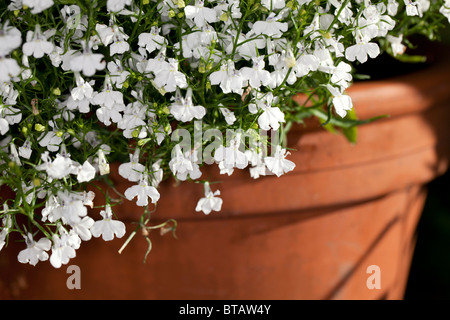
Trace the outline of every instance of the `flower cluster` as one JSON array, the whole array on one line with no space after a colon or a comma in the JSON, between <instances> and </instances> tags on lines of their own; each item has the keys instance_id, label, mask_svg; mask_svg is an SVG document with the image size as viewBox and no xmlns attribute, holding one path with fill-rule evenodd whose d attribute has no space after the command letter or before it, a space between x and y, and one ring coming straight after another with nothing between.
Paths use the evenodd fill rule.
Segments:
<instances>
[{"instance_id":1,"label":"flower cluster","mask_svg":"<svg viewBox=\"0 0 450 320\"><path fill-rule=\"evenodd\" d=\"M223 175L231 175L236 170L248 169L250 176L255 179L268 175L280 176L294 170L295 164L289 160L283 135L292 123L314 115L334 124L357 125L351 98L345 93L353 81L355 67L386 52L394 56L404 56L410 35L420 33L435 39L444 20L450 20L450 2L423 0L410 1L328 0L13 0L0 3L0 155L1 186L12 190L15 199L2 198L3 207L0 211L0 251L14 231L24 237L24 248L18 255L18 261L33 264L47 259L57 269L74 257L82 242L98 236L108 241L125 235L125 225L114 217L113 207L118 201L106 193L100 220L95 221L87 208L93 208L97 181L109 182L110 163L119 162L118 174L133 184L124 193L121 201L133 201L137 206L150 207L160 200L158 186L166 178L203 183L205 193L194 210L206 214L221 210L220 190L211 190L209 181L202 180L202 165L217 165ZM306 95L305 105L295 104L291 97L299 92Z\"/></svg>"}]
</instances>

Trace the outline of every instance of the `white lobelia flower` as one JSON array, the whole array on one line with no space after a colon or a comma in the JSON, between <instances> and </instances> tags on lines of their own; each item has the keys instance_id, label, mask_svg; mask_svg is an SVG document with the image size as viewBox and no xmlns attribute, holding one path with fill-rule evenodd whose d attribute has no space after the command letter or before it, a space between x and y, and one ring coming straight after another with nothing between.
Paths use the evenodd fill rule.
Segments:
<instances>
[{"instance_id":1,"label":"white lobelia flower","mask_svg":"<svg viewBox=\"0 0 450 320\"><path fill-rule=\"evenodd\" d=\"M235 92L233 93L243 94L244 79L240 71L236 70L234 63L231 59L227 61L223 61L220 70L211 73L209 77L211 85L219 85L223 92L226 93Z\"/></svg>"},{"instance_id":2,"label":"white lobelia flower","mask_svg":"<svg viewBox=\"0 0 450 320\"><path fill-rule=\"evenodd\" d=\"M239 56L247 60L250 60L258 55L258 49L263 49L266 45L266 41L263 36L257 36L253 30L251 30L246 34L240 33L238 34L234 31L229 30L228 33L229 33L228 38L229 45L227 45L225 49L227 54L231 54L235 50L237 55L235 60L238 60ZM235 38L238 37L237 48L235 48Z\"/></svg>"},{"instance_id":3,"label":"white lobelia flower","mask_svg":"<svg viewBox=\"0 0 450 320\"><path fill-rule=\"evenodd\" d=\"M57 154L55 159L52 161L47 151L41 154L42 163L35 168L38 170L45 170L48 176L53 179L61 179L67 176L71 173L72 167L72 162L70 159L60 155L61 154Z\"/></svg>"},{"instance_id":4,"label":"white lobelia flower","mask_svg":"<svg viewBox=\"0 0 450 320\"><path fill-rule=\"evenodd\" d=\"M227 124L231 125L236 121L236 117L232 111L227 108L223 107L220 107L219 109L224 117L225 117L225 122L226 120Z\"/></svg>"},{"instance_id":5,"label":"white lobelia flower","mask_svg":"<svg viewBox=\"0 0 450 320\"><path fill-rule=\"evenodd\" d=\"M171 159L169 163L169 167L173 174L181 181L185 181L188 177L193 180L198 179L202 174L197 163L197 152L195 149L194 151L188 150L183 152L179 143L173 147Z\"/></svg>"},{"instance_id":6,"label":"white lobelia flower","mask_svg":"<svg viewBox=\"0 0 450 320\"><path fill-rule=\"evenodd\" d=\"M295 65L292 70L298 78L302 77L306 75L310 72L318 70L320 64L320 60L315 55L307 53L305 48L299 43L297 46L300 50L301 54L300 55L297 59Z\"/></svg>"},{"instance_id":7,"label":"white lobelia flower","mask_svg":"<svg viewBox=\"0 0 450 320\"><path fill-rule=\"evenodd\" d=\"M11 58L5 58L1 56L0 57L0 82L9 82L12 78L16 77L20 74L21 70L21 69L16 60Z\"/></svg>"},{"instance_id":8,"label":"white lobelia flower","mask_svg":"<svg viewBox=\"0 0 450 320\"><path fill-rule=\"evenodd\" d=\"M122 121L122 116L121 112L125 110L126 106L124 105L122 92L113 90L111 79L109 75L106 75L105 79L104 88L102 91L94 95L91 102L96 105L100 105L100 108L96 110L96 114L99 120L106 125L111 125L111 120L115 123Z\"/></svg>"},{"instance_id":9,"label":"white lobelia flower","mask_svg":"<svg viewBox=\"0 0 450 320\"><path fill-rule=\"evenodd\" d=\"M0 252L6 243L6 239L12 227L12 222L11 215L5 215L5 216L2 220L3 226L1 227L0 236ZM3 205L3 212L6 213L9 211L9 208L7 204L5 202Z\"/></svg>"},{"instance_id":10,"label":"white lobelia flower","mask_svg":"<svg viewBox=\"0 0 450 320\"><path fill-rule=\"evenodd\" d=\"M274 12L271 12L265 21L259 21L255 22L252 28L256 35L263 34L272 37L276 38L281 37L283 33L287 31L288 27L288 23L284 22L277 22L282 17L276 16Z\"/></svg>"},{"instance_id":11,"label":"white lobelia flower","mask_svg":"<svg viewBox=\"0 0 450 320\"><path fill-rule=\"evenodd\" d=\"M403 35L398 36L400 37L395 37L391 35L387 35L386 39L388 40L391 45L392 51L394 55L394 56L401 55L405 52L406 48L407 47L403 44L402 43L403 39Z\"/></svg>"},{"instance_id":12,"label":"white lobelia flower","mask_svg":"<svg viewBox=\"0 0 450 320\"><path fill-rule=\"evenodd\" d=\"M194 119L202 119L206 113L206 109L202 106L196 106L193 104L192 93L192 89L189 87L187 90L185 98L181 97L181 101L177 101L178 99L169 107L170 113L174 116L176 120L184 122L188 122Z\"/></svg>"},{"instance_id":13,"label":"white lobelia flower","mask_svg":"<svg viewBox=\"0 0 450 320\"><path fill-rule=\"evenodd\" d=\"M182 88L187 88L188 85L186 80L186 76L182 72L178 71L178 60L173 58L168 58L168 68L162 68L158 69L155 73L155 77L154 82L158 88L163 88L167 92L174 92L177 87Z\"/></svg>"},{"instance_id":14,"label":"white lobelia flower","mask_svg":"<svg viewBox=\"0 0 450 320\"><path fill-rule=\"evenodd\" d=\"M139 149L136 149L134 153L135 154L130 154L130 162L121 164L118 169L119 174L124 178L130 181L136 182L139 181L142 175L145 171L145 166L140 163L139 162L139 153L140 153Z\"/></svg>"},{"instance_id":15,"label":"white lobelia flower","mask_svg":"<svg viewBox=\"0 0 450 320\"><path fill-rule=\"evenodd\" d=\"M214 159L218 162L224 172L227 172L227 169L230 170L234 168L243 169L248 166L248 160L244 152L239 149L241 145L241 133L237 133L231 140L228 147L224 147L223 145L219 146L215 151L214 155Z\"/></svg>"},{"instance_id":16,"label":"white lobelia flower","mask_svg":"<svg viewBox=\"0 0 450 320\"><path fill-rule=\"evenodd\" d=\"M450 23L450 0L445 0L445 1L442 5L439 10L439 12L445 16L448 20Z\"/></svg>"},{"instance_id":17,"label":"white lobelia flower","mask_svg":"<svg viewBox=\"0 0 450 320\"><path fill-rule=\"evenodd\" d=\"M95 82L96 81L92 80L88 82L84 80L81 76L79 72L75 72L75 78L77 87L73 88L71 91L71 96L74 100L81 101L86 99L88 101L93 98L94 92L92 86Z\"/></svg>"},{"instance_id":18,"label":"white lobelia flower","mask_svg":"<svg viewBox=\"0 0 450 320\"><path fill-rule=\"evenodd\" d=\"M103 70L107 64L103 60L104 57L103 54L98 54L92 53L92 44L87 44L89 45L84 45L83 53L78 53L71 57L69 61L70 69L74 72L82 72L86 76L94 76L97 70Z\"/></svg>"},{"instance_id":19,"label":"white lobelia flower","mask_svg":"<svg viewBox=\"0 0 450 320\"><path fill-rule=\"evenodd\" d=\"M261 114L258 119L258 123L260 128L267 131L271 129L275 130L275 131L279 129L280 123L285 122L284 113L277 107L273 107L274 99L273 94L270 92L261 97L256 96L256 107L264 111Z\"/></svg>"},{"instance_id":20,"label":"white lobelia flower","mask_svg":"<svg viewBox=\"0 0 450 320\"><path fill-rule=\"evenodd\" d=\"M147 105L144 105L141 101L137 100L128 104L125 109L121 120L117 124L118 128L123 129L123 136L129 139L136 137L140 139L147 137L147 130L151 130L150 123L145 121L148 114Z\"/></svg>"},{"instance_id":21,"label":"white lobelia flower","mask_svg":"<svg viewBox=\"0 0 450 320\"><path fill-rule=\"evenodd\" d=\"M83 164L76 169L77 179L79 183L91 181L95 176L96 172L95 168L91 165L89 161L86 160Z\"/></svg>"},{"instance_id":22,"label":"white lobelia flower","mask_svg":"<svg viewBox=\"0 0 450 320\"><path fill-rule=\"evenodd\" d=\"M218 19L215 10L210 8L204 7L204 0L196 0L194 6L190 5L186 6L184 10L186 17L191 20L195 23L197 27L201 28L207 23L213 23L218 21Z\"/></svg>"},{"instance_id":23,"label":"white lobelia flower","mask_svg":"<svg viewBox=\"0 0 450 320\"><path fill-rule=\"evenodd\" d=\"M9 126L12 125L16 124L20 122L22 118L22 114L19 109L13 107L6 104L8 103L7 98L5 99L4 97L3 104L0 103L0 134L4 135L9 129ZM1 62L1 57L0 60Z\"/></svg>"},{"instance_id":24,"label":"white lobelia flower","mask_svg":"<svg viewBox=\"0 0 450 320\"><path fill-rule=\"evenodd\" d=\"M26 242L27 248L19 252L18 257L18 261L22 263L28 263L34 266L40 261L44 261L48 260L49 256L46 251L50 250L52 244L50 239L46 238L42 238L37 242L33 240L33 236L30 232L24 237Z\"/></svg>"},{"instance_id":25,"label":"white lobelia flower","mask_svg":"<svg viewBox=\"0 0 450 320\"><path fill-rule=\"evenodd\" d=\"M97 24L95 28L100 39L104 46L110 46L110 55L112 56L116 54L121 54L128 51L130 47L126 40L130 37L124 33L123 27L113 24L109 26L102 24Z\"/></svg>"},{"instance_id":26,"label":"white lobelia flower","mask_svg":"<svg viewBox=\"0 0 450 320\"><path fill-rule=\"evenodd\" d=\"M18 151L20 156L26 159L29 159L31 155L32 151L31 146L32 142L31 142L28 137L27 139L21 147L19 147Z\"/></svg>"},{"instance_id":27,"label":"white lobelia flower","mask_svg":"<svg viewBox=\"0 0 450 320\"><path fill-rule=\"evenodd\" d=\"M101 236L105 241L110 241L114 239L114 237L120 238L124 236L126 232L126 228L124 223L117 220L113 220L113 215L110 204L105 205L105 210L102 210L100 213L104 220L95 221L92 227L90 227L90 231L92 235L97 238Z\"/></svg>"},{"instance_id":28,"label":"white lobelia flower","mask_svg":"<svg viewBox=\"0 0 450 320\"><path fill-rule=\"evenodd\" d=\"M130 5L132 4L132 0L107 0L107 9L110 11L114 12L118 12L124 9L126 5Z\"/></svg>"},{"instance_id":29,"label":"white lobelia flower","mask_svg":"<svg viewBox=\"0 0 450 320\"><path fill-rule=\"evenodd\" d=\"M272 80L270 74L270 72L264 69L265 65L264 56L259 56L252 58L253 64L252 68L248 67L244 67L240 70L244 80L248 80L251 87L258 89L261 85L266 86L270 85Z\"/></svg>"},{"instance_id":30,"label":"white lobelia flower","mask_svg":"<svg viewBox=\"0 0 450 320\"><path fill-rule=\"evenodd\" d=\"M285 1L283 0L262 0L261 3L263 6L270 10L274 10L281 9L285 7Z\"/></svg>"},{"instance_id":31,"label":"white lobelia flower","mask_svg":"<svg viewBox=\"0 0 450 320\"><path fill-rule=\"evenodd\" d=\"M122 92L113 90L111 79L109 75L105 75L105 79L103 91L96 93L92 99L92 103L98 105L106 107L110 109L111 109L117 104L123 105L124 104L123 100L123 96Z\"/></svg>"},{"instance_id":32,"label":"white lobelia flower","mask_svg":"<svg viewBox=\"0 0 450 320\"><path fill-rule=\"evenodd\" d=\"M78 235L81 240L86 241L90 240L92 236L90 229L94 224L94 220L90 217L89 216L85 216L78 222L72 224L72 230Z\"/></svg>"},{"instance_id":33,"label":"white lobelia flower","mask_svg":"<svg viewBox=\"0 0 450 320\"><path fill-rule=\"evenodd\" d=\"M268 156L264 158L264 162L271 173L275 174L279 177L283 174L293 170L296 164L291 161L284 158L290 153L283 148L279 145L277 145L276 149L273 156Z\"/></svg>"},{"instance_id":34,"label":"white lobelia flower","mask_svg":"<svg viewBox=\"0 0 450 320\"><path fill-rule=\"evenodd\" d=\"M217 196L221 195L220 194L220 190L216 190L214 193L211 191L210 186L208 182L204 182L204 193L205 197L201 198L198 202L195 210L198 212L202 211L205 215L207 215L211 213L211 211L220 211L222 206L223 200Z\"/></svg>"},{"instance_id":35,"label":"white lobelia flower","mask_svg":"<svg viewBox=\"0 0 450 320\"><path fill-rule=\"evenodd\" d=\"M71 246L69 242L70 238L67 234L62 234L60 237L56 234L54 234L52 240L53 240L52 253L50 257L50 261L51 265L55 268L59 268L63 265L67 264L72 257L73 259L76 255L75 249Z\"/></svg>"},{"instance_id":36,"label":"white lobelia flower","mask_svg":"<svg viewBox=\"0 0 450 320\"><path fill-rule=\"evenodd\" d=\"M11 3L7 6L8 10L12 11L21 10L23 7L22 0L11 0Z\"/></svg>"},{"instance_id":37,"label":"white lobelia flower","mask_svg":"<svg viewBox=\"0 0 450 320\"><path fill-rule=\"evenodd\" d=\"M347 111L351 110L353 106L351 97L345 94L344 94L342 89L340 90L328 84L326 86L329 91L333 96L332 101L337 114L342 117L342 118L346 116L347 112Z\"/></svg>"},{"instance_id":38,"label":"white lobelia flower","mask_svg":"<svg viewBox=\"0 0 450 320\"><path fill-rule=\"evenodd\" d=\"M13 27L9 26L8 22L5 22L3 26L2 30L0 30L0 57L3 57L11 53L12 51L20 46L22 42L21 32L15 27Z\"/></svg>"},{"instance_id":39,"label":"white lobelia flower","mask_svg":"<svg viewBox=\"0 0 450 320\"><path fill-rule=\"evenodd\" d=\"M148 206L148 198L151 198L151 203L155 203L160 199L160 195L156 188L148 183L149 177L145 174L141 174L140 180L138 184L130 187L125 191L125 195L128 200L132 200L137 197L136 205L141 206Z\"/></svg>"},{"instance_id":40,"label":"white lobelia flower","mask_svg":"<svg viewBox=\"0 0 450 320\"><path fill-rule=\"evenodd\" d=\"M379 45L373 42L369 42L367 38L363 36L358 29L358 33L356 37L356 44L346 48L345 53L346 58L350 61L358 60L359 62L363 63L367 61L368 57L373 58L377 57L380 53Z\"/></svg>"},{"instance_id":41,"label":"white lobelia flower","mask_svg":"<svg viewBox=\"0 0 450 320\"><path fill-rule=\"evenodd\" d=\"M408 16L418 16L419 14L419 13L416 2L409 0L404 0L404 1L406 8L406 12Z\"/></svg>"},{"instance_id":42,"label":"white lobelia flower","mask_svg":"<svg viewBox=\"0 0 450 320\"><path fill-rule=\"evenodd\" d=\"M49 216L49 220L53 219L52 223L60 218L64 224L72 225L80 222L83 217L87 216L87 210L84 199L83 194L82 194L65 190L63 191L58 191L57 196L57 201L58 205L53 209L51 216Z\"/></svg>"},{"instance_id":43,"label":"white lobelia flower","mask_svg":"<svg viewBox=\"0 0 450 320\"><path fill-rule=\"evenodd\" d=\"M320 71L332 74L332 76L330 80L332 84L339 85L342 89L348 88L353 78L351 72L352 68L351 65L343 61L342 61L336 66L332 66L326 65L318 67Z\"/></svg>"},{"instance_id":44,"label":"white lobelia flower","mask_svg":"<svg viewBox=\"0 0 450 320\"><path fill-rule=\"evenodd\" d=\"M165 43L166 45L166 39L162 36L160 34L160 30L161 29L156 26L152 26L150 32L148 33L141 33L138 38L138 45L144 48L149 52L147 53L151 53L155 50L160 50Z\"/></svg>"},{"instance_id":45,"label":"white lobelia flower","mask_svg":"<svg viewBox=\"0 0 450 320\"><path fill-rule=\"evenodd\" d=\"M103 149L99 149L97 153L98 161L98 167L100 175L102 175L109 174L110 170L110 167L108 162L105 156L105 153Z\"/></svg>"},{"instance_id":46,"label":"white lobelia flower","mask_svg":"<svg viewBox=\"0 0 450 320\"><path fill-rule=\"evenodd\" d=\"M26 37L26 42L22 47L24 55L31 56L35 58L42 58L45 54L49 55L54 49L54 46L52 42L47 41L46 37L41 33L41 29L39 24L36 24L34 32L32 31L28 31Z\"/></svg>"},{"instance_id":47,"label":"white lobelia flower","mask_svg":"<svg viewBox=\"0 0 450 320\"><path fill-rule=\"evenodd\" d=\"M116 88L121 89L126 81L131 72L128 71L123 69L122 62L118 59L116 59L113 61L108 62L107 67L111 80L112 83Z\"/></svg>"},{"instance_id":48,"label":"white lobelia flower","mask_svg":"<svg viewBox=\"0 0 450 320\"><path fill-rule=\"evenodd\" d=\"M33 14L37 14L53 6L54 2L53 0L23 0L23 5L31 8L32 9L31 12Z\"/></svg>"}]
</instances>

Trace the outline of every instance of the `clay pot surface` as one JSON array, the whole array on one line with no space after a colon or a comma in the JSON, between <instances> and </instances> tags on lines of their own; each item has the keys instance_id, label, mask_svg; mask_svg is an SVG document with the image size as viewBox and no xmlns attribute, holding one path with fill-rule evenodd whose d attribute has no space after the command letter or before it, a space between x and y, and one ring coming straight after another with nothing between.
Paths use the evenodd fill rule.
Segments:
<instances>
[{"instance_id":1,"label":"clay pot surface","mask_svg":"<svg viewBox=\"0 0 450 320\"><path fill-rule=\"evenodd\" d=\"M300 125L291 130L288 142L293 151L289 159L296 163L295 170L279 178L271 175L254 181L246 170L236 172L230 177L219 174L216 168L203 168L203 178L209 177L222 183L212 185L213 190L219 188L224 202L221 213L213 212L207 216L194 210L198 200L203 196L203 186L195 183L175 185L171 179L160 187L161 198L156 212L152 214L152 224L173 218L178 221L177 240L169 234L149 233L153 246L147 262L142 263L148 244L139 233L122 253L117 253L126 238L106 242L97 238L83 244L69 264L79 266L81 273L81 289L68 289L66 282L69 276L66 265L55 271L47 261L34 267L17 263L17 254L21 247L13 244L0 254L0 297L6 299L313 299L402 299L415 242L414 232L427 194L424 185L447 170L450 151L448 121L450 117L450 63L444 61L428 69L392 79L357 83L347 92L352 96L356 112L361 119L388 113L391 117L358 127L358 144L352 145L341 135L335 135L321 129L305 130ZM113 208L118 217L127 223L127 235L133 230L142 210L129 201ZM369 289L370 266L379 267L382 288ZM122 193L131 185L119 177L113 165L112 179L118 183L117 190ZM99 220L98 213L93 211L92 216Z\"/></svg>"}]
</instances>

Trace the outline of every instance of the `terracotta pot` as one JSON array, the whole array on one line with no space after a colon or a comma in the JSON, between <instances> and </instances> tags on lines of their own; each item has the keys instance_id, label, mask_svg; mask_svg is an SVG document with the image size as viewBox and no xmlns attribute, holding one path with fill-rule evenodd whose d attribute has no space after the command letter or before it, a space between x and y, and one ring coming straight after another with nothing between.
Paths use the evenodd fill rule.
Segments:
<instances>
[{"instance_id":1,"label":"terracotta pot","mask_svg":"<svg viewBox=\"0 0 450 320\"><path fill-rule=\"evenodd\" d=\"M359 127L358 143L351 146L342 135L334 135L323 130L303 130L299 125L289 133L290 147L298 149L288 158L296 163L295 171L279 178L269 177L253 180L246 171L220 177L214 169L204 170L204 176L219 177L223 182L219 185L224 203L222 212L206 215L194 211L196 204L204 191L201 185L188 183L176 186L168 182L161 187L161 199L153 218L153 224L173 217L178 220L177 240L170 235L149 234L154 246L145 264L143 260L147 247L145 239L138 234L120 255L118 251L125 239L106 242L98 238L83 244L69 264L79 266L81 273L81 289L67 289L66 282L69 276L66 265L56 271L47 263L40 263L35 267L17 263L18 248L13 244L0 254L0 297L6 299L309 299L402 299L415 243L415 230L426 195L425 184L447 170L450 151L448 121L450 117L450 63L446 60L425 70L388 80L357 83L349 90L358 114L362 119L382 114L391 114L389 118ZM115 208L116 214L127 223L128 234L134 229L139 210L131 202ZM377 266L381 288L368 289L368 266ZM122 182L117 188L122 193L130 185ZM116 175L112 178L118 182L121 178Z\"/></svg>"}]
</instances>

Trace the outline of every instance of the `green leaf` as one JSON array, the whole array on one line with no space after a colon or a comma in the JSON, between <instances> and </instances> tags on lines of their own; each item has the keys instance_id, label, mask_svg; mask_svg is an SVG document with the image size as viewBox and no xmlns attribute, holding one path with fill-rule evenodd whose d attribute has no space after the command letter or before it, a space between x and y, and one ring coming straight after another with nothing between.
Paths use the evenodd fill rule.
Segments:
<instances>
[{"instance_id":1,"label":"green leaf","mask_svg":"<svg viewBox=\"0 0 450 320\"><path fill-rule=\"evenodd\" d=\"M344 135L350 143L355 144L356 144L357 141L358 131L356 124L355 126L351 126L346 128L342 128L342 131ZM353 108L349 111L348 111L344 119L346 120L357 121L358 119L354 108Z\"/></svg>"}]
</instances>

